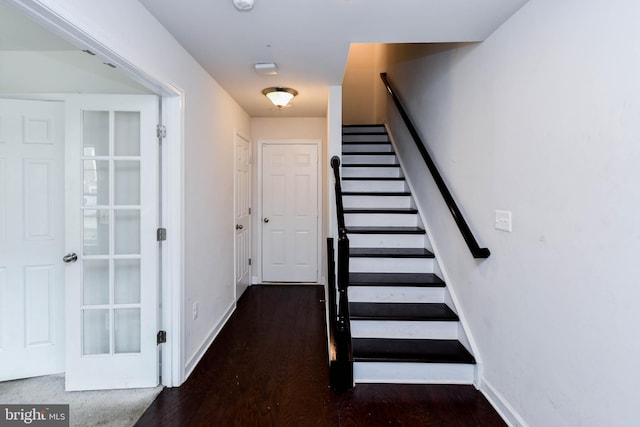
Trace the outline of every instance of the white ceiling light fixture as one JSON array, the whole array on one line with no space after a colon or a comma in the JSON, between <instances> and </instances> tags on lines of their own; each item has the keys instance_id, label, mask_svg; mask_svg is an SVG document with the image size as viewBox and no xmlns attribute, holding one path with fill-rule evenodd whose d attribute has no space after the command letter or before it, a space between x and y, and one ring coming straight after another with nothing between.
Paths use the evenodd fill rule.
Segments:
<instances>
[{"instance_id":1,"label":"white ceiling light fixture","mask_svg":"<svg viewBox=\"0 0 640 427\"><path fill-rule=\"evenodd\" d=\"M262 90L263 94L279 109L286 107L293 98L298 95L298 91L294 89L283 87L272 87Z\"/></svg>"},{"instance_id":2,"label":"white ceiling light fixture","mask_svg":"<svg viewBox=\"0 0 640 427\"><path fill-rule=\"evenodd\" d=\"M240 11L247 11L251 10L254 6L255 2L255 0L232 0L235 7Z\"/></svg>"}]
</instances>

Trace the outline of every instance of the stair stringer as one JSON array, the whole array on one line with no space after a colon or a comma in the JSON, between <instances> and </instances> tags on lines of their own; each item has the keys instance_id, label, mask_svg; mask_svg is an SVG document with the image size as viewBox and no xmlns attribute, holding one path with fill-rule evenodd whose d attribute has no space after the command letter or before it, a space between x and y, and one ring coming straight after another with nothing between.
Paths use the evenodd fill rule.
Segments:
<instances>
[{"instance_id":1,"label":"stair stringer","mask_svg":"<svg viewBox=\"0 0 640 427\"><path fill-rule=\"evenodd\" d=\"M463 311L460 308L461 306L455 292L454 285L444 266L440 262L441 256L436 243L432 237L431 227L423 213L424 209L416 198L412 196L412 203L418 211L418 216L426 232L425 237L425 244L427 248L433 252L435 256L434 263L434 272L442 278L447 285L444 289L445 295L445 302L455 311L459 318L459 324L458 339L473 355L476 361L474 368L474 386L479 389L482 381L483 363L482 358L475 340L474 339ZM398 146L392 133L387 123L384 124L390 142L393 147L407 186L412 195L418 194L414 191L414 187L410 176L405 173L406 170L403 159L399 154Z\"/></svg>"}]
</instances>

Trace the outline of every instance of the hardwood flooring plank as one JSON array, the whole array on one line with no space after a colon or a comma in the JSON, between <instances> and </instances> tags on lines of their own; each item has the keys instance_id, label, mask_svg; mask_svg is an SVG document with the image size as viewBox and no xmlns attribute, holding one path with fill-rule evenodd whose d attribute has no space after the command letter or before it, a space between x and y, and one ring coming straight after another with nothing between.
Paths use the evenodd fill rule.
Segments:
<instances>
[{"instance_id":1,"label":"hardwood flooring plank","mask_svg":"<svg viewBox=\"0 0 640 427\"><path fill-rule=\"evenodd\" d=\"M470 386L457 386L360 384L353 390L343 393L330 391L325 319L323 286L265 285L249 287L238 303L236 310L185 384L178 388L164 389L138 421L136 426L207 426L268 427L417 426L505 426L503 422L481 393Z\"/></svg>"}]
</instances>

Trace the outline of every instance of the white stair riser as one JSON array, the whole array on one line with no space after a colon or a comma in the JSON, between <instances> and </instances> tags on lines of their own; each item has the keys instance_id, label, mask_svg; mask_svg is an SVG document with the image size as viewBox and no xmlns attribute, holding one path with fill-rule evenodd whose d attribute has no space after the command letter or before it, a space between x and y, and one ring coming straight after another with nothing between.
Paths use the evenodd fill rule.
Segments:
<instances>
[{"instance_id":1,"label":"white stair riser","mask_svg":"<svg viewBox=\"0 0 640 427\"><path fill-rule=\"evenodd\" d=\"M393 321L351 320L351 329L352 337L357 338L385 338L408 339L458 339L458 322L452 321Z\"/></svg>"},{"instance_id":2,"label":"white stair riser","mask_svg":"<svg viewBox=\"0 0 640 427\"><path fill-rule=\"evenodd\" d=\"M349 262L350 272L393 273L434 273L434 260L431 258L377 258L351 257Z\"/></svg>"},{"instance_id":3,"label":"white stair riser","mask_svg":"<svg viewBox=\"0 0 640 427\"><path fill-rule=\"evenodd\" d=\"M387 155L368 155L364 154L356 155L346 155L346 154L342 156L342 163L347 164L397 164L397 160L395 154L391 153Z\"/></svg>"},{"instance_id":4,"label":"white stair riser","mask_svg":"<svg viewBox=\"0 0 640 427\"><path fill-rule=\"evenodd\" d=\"M411 226L416 227L418 224L418 219L416 214L387 214L347 213L345 216L345 220L347 227L350 226Z\"/></svg>"},{"instance_id":5,"label":"white stair riser","mask_svg":"<svg viewBox=\"0 0 640 427\"><path fill-rule=\"evenodd\" d=\"M380 126L375 126L363 125L361 126L354 126L344 127L343 129L343 133L346 134L360 133L379 132L383 132L386 130L385 128Z\"/></svg>"},{"instance_id":6,"label":"white stair riser","mask_svg":"<svg viewBox=\"0 0 640 427\"><path fill-rule=\"evenodd\" d=\"M407 208L411 207L411 196L357 196L343 195L343 204L344 208Z\"/></svg>"},{"instance_id":7,"label":"white stair riser","mask_svg":"<svg viewBox=\"0 0 640 427\"><path fill-rule=\"evenodd\" d=\"M343 143L358 141L385 141L385 142L389 141L388 135L384 134L350 134L348 135L343 135Z\"/></svg>"},{"instance_id":8,"label":"white stair riser","mask_svg":"<svg viewBox=\"0 0 640 427\"><path fill-rule=\"evenodd\" d=\"M445 287L421 287L399 286L350 286L348 290L348 297L350 302L393 302L432 303L445 303Z\"/></svg>"},{"instance_id":9,"label":"white stair riser","mask_svg":"<svg viewBox=\"0 0 640 427\"><path fill-rule=\"evenodd\" d=\"M343 166L342 171L342 176L345 177L401 177L401 169L398 167L353 167Z\"/></svg>"},{"instance_id":10,"label":"white stair riser","mask_svg":"<svg viewBox=\"0 0 640 427\"><path fill-rule=\"evenodd\" d=\"M425 246L424 235L420 234L357 234L349 233L350 246L356 248L369 247L406 248L424 248Z\"/></svg>"},{"instance_id":11,"label":"white stair riser","mask_svg":"<svg viewBox=\"0 0 640 427\"><path fill-rule=\"evenodd\" d=\"M417 384L473 384L475 375L475 365L467 364L447 364L425 363L354 362L354 381L357 383L394 383Z\"/></svg>"},{"instance_id":12,"label":"white stair riser","mask_svg":"<svg viewBox=\"0 0 640 427\"><path fill-rule=\"evenodd\" d=\"M390 180L386 181L370 180L363 180L359 181L355 180L344 180L342 183L342 191L371 191L380 192L407 191L405 180Z\"/></svg>"},{"instance_id":13,"label":"white stair riser","mask_svg":"<svg viewBox=\"0 0 640 427\"><path fill-rule=\"evenodd\" d=\"M393 146L390 144L379 144L381 143L373 144L361 144L363 143L355 144L351 144L345 143L342 147L342 152L362 152L381 151L385 151L393 152Z\"/></svg>"}]
</instances>

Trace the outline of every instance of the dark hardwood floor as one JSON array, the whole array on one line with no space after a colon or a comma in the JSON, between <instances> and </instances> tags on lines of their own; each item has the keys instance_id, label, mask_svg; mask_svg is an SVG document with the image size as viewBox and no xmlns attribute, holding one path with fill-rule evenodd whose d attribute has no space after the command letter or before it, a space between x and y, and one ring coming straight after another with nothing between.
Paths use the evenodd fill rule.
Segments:
<instances>
[{"instance_id":1,"label":"dark hardwood floor","mask_svg":"<svg viewBox=\"0 0 640 427\"><path fill-rule=\"evenodd\" d=\"M164 389L139 420L136 426L281 426L285 427L324 426L500 426L506 425L481 393L471 386L358 384L355 389L345 393L334 393L328 386L329 373L327 356L323 288L319 286L267 285L250 287L241 298L236 310L188 380L180 388Z\"/></svg>"}]
</instances>

